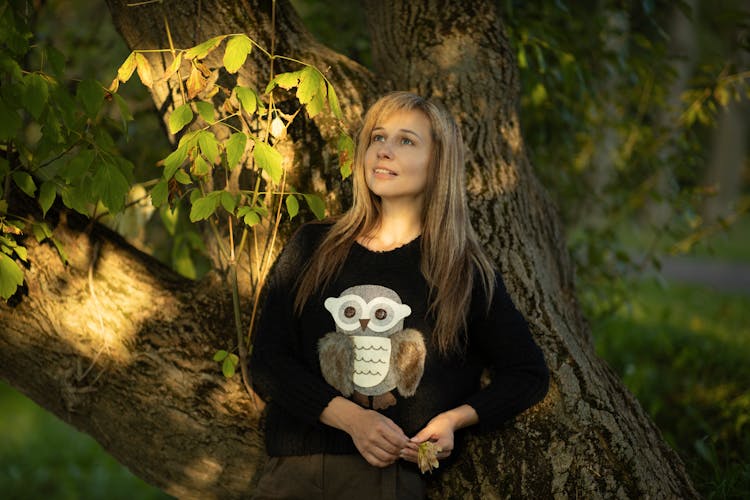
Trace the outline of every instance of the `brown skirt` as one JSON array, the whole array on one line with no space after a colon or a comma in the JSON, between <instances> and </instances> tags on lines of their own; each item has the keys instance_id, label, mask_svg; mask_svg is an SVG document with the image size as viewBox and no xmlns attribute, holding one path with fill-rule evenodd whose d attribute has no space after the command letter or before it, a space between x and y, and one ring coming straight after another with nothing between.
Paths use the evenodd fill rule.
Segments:
<instances>
[{"instance_id":1,"label":"brown skirt","mask_svg":"<svg viewBox=\"0 0 750 500\"><path fill-rule=\"evenodd\" d=\"M415 467L407 467L402 460L383 469L370 465L360 454L344 455L316 454L304 456L270 457L266 463L260 479L251 497L256 500L277 499L331 500L340 499L370 500L425 499L425 481Z\"/></svg>"}]
</instances>

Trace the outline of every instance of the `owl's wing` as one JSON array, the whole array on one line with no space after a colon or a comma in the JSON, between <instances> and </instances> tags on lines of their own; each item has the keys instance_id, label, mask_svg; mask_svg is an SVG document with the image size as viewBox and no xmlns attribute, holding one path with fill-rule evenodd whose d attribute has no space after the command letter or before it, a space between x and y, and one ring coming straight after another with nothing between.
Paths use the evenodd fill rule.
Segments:
<instances>
[{"instance_id":1,"label":"owl's wing","mask_svg":"<svg viewBox=\"0 0 750 500\"><path fill-rule=\"evenodd\" d=\"M353 391L353 364L354 352L351 339L347 335L337 332L331 332L322 337L318 342L318 346L320 365L322 373L326 382L338 390L346 397L350 396Z\"/></svg>"},{"instance_id":2,"label":"owl's wing","mask_svg":"<svg viewBox=\"0 0 750 500\"><path fill-rule=\"evenodd\" d=\"M402 396L407 397L414 395L423 375L426 353L426 349L422 335L419 331L412 329L405 329L390 336L392 346L391 361L393 369L395 369L397 374L397 389Z\"/></svg>"}]
</instances>

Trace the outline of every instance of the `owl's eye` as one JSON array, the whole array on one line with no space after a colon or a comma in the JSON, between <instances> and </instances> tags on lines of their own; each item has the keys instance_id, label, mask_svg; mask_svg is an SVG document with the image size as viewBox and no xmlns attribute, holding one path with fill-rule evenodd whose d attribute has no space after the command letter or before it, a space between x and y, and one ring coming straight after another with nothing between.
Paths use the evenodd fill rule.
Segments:
<instances>
[{"instance_id":1,"label":"owl's eye","mask_svg":"<svg viewBox=\"0 0 750 500\"><path fill-rule=\"evenodd\" d=\"M384 320L387 316L388 315L386 310L381 308L380 308L375 311L374 316L379 320Z\"/></svg>"},{"instance_id":2,"label":"owl's eye","mask_svg":"<svg viewBox=\"0 0 750 500\"><path fill-rule=\"evenodd\" d=\"M351 306L349 306L344 309L344 315L346 318L350 318L354 317L356 313L356 309Z\"/></svg>"}]
</instances>

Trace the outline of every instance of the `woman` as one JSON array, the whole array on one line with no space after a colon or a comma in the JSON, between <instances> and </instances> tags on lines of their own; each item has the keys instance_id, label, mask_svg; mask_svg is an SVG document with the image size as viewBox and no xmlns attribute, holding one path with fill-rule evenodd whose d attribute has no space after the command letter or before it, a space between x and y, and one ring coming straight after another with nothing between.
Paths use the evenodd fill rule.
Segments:
<instances>
[{"instance_id":1,"label":"woman","mask_svg":"<svg viewBox=\"0 0 750 500\"><path fill-rule=\"evenodd\" d=\"M268 402L265 446L270 457L255 493L256 498L419 498L424 496L424 481L416 466L418 445L428 440L436 445L438 460L447 460L455 448L454 432L477 423L481 431L493 429L539 401L547 392L548 374L542 354L471 228L466 201L462 134L446 110L416 95L398 91L380 98L367 113L358 139L353 168L354 206L334 222L306 224L294 235L275 265L255 339L250 364L254 387ZM482 368L490 368L491 384L480 389Z\"/></svg>"}]
</instances>

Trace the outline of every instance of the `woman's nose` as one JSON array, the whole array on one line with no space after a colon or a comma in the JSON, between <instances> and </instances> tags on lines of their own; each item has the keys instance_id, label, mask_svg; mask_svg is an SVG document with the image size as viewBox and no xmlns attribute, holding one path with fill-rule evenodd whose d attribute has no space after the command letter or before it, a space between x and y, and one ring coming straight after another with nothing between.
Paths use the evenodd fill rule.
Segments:
<instances>
[{"instance_id":1,"label":"woman's nose","mask_svg":"<svg viewBox=\"0 0 750 500\"><path fill-rule=\"evenodd\" d=\"M384 142L377 151L377 157L380 158L392 158L392 150L390 146L387 142Z\"/></svg>"}]
</instances>

